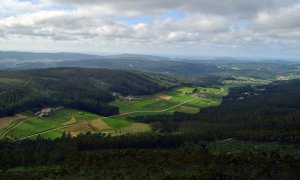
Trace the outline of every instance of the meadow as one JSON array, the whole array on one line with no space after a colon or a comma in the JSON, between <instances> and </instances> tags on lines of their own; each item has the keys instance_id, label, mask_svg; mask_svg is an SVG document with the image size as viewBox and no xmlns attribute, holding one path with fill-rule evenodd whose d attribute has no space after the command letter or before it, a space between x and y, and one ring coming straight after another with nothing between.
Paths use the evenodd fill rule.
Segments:
<instances>
[{"instance_id":1,"label":"meadow","mask_svg":"<svg viewBox=\"0 0 300 180\"><path fill-rule=\"evenodd\" d=\"M222 100L222 97L228 95L228 90L225 88L215 88L193 87L180 87L170 91L166 91L150 96L144 96L139 99L135 100L128 100L119 98L110 104L120 108L121 114L130 112L139 111L146 111L144 112L139 112L129 115L132 116L148 115L155 114L171 114L175 112L197 113L203 108L211 106L216 106L220 104ZM177 105L181 103L185 103L178 107ZM151 111L153 112L146 112Z\"/></svg>"},{"instance_id":2,"label":"meadow","mask_svg":"<svg viewBox=\"0 0 300 180\"><path fill-rule=\"evenodd\" d=\"M35 138L39 135L44 138L48 138L53 139L60 137L65 133L70 133L70 135L75 136L79 134L88 132L95 133L104 133L112 135L127 133L133 133L140 132L149 131L150 129L149 125L140 123L133 123L125 119L113 118L105 118L95 114L87 112L74 109L62 109L57 111L52 115L48 117L38 118L40 117L27 116L19 114L13 117L7 118L6 124L3 123L2 127L1 134L8 131L3 138L8 138L16 140L20 139L29 138Z\"/></svg>"},{"instance_id":3,"label":"meadow","mask_svg":"<svg viewBox=\"0 0 300 180\"><path fill-rule=\"evenodd\" d=\"M268 84L272 82L272 79L266 80L267 79L262 79L246 77L238 76L240 77L234 77L234 80L224 80L223 83L227 88L236 87L238 87L250 85L256 85L254 86L264 85Z\"/></svg>"}]
</instances>

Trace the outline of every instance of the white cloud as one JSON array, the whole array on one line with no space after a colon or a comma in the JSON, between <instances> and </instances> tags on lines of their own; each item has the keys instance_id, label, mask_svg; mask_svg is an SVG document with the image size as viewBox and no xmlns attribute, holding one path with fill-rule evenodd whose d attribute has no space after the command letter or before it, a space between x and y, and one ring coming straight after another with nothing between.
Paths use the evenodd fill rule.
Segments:
<instances>
[{"instance_id":1,"label":"white cloud","mask_svg":"<svg viewBox=\"0 0 300 180\"><path fill-rule=\"evenodd\" d=\"M6 16L23 13L30 12L34 12L46 7L49 5L45 0L42 0L38 3L34 3L30 1L9 0L8 0L1 0L0 5L0 16Z\"/></svg>"},{"instance_id":2,"label":"white cloud","mask_svg":"<svg viewBox=\"0 0 300 180\"><path fill-rule=\"evenodd\" d=\"M0 0L0 38L7 43L1 43L0 48L15 47L16 43L22 44L22 42L40 44L49 44L48 48L55 50L54 42L80 49L99 47L114 51L125 49L135 49L139 51L147 49L159 52L164 48L175 52L179 48L183 49L211 47L213 52L215 47L226 46L235 49L254 47L263 47L267 48L277 46L289 48L299 47L300 35L300 2L296 0L253 0L249 1L233 0L226 0L222 1L216 0L162 0L120 0L116 1L92 0L46 0L34 1Z\"/></svg>"},{"instance_id":3,"label":"white cloud","mask_svg":"<svg viewBox=\"0 0 300 180\"><path fill-rule=\"evenodd\" d=\"M257 16L255 20L256 25L260 28L265 29L282 29L299 28L300 26L300 4L292 6L289 6L291 7L276 9L278 10L260 12Z\"/></svg>"}]
</instances>

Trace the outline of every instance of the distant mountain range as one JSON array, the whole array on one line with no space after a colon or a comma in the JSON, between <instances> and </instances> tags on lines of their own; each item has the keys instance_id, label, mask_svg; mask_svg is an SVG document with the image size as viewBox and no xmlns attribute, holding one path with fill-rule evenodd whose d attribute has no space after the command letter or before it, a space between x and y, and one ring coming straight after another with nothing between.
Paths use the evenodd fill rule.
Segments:
<instances>
[{"instance_id":1,"label":"distant mountain range","mask_svg":"<svg viewBox=\"0 0 300 180\"><path fill-rule=\"evenodd\" d=\"M5 51L0 51L0 70L21 70L46 68L69 67L94 68L116 69L123 70L134 70L172 74L187 76L200 76L206 74L216 75L217 74L227 74L243 76L260 77L276 77L278 74L283 75L290 75L291 72L299 72L300 65L295 62L281 61L275 60L277 61L261 61L239 60L232 58L222 58L193 60L146 55L134 54L127 54L103 56L75 53L37 53L27 52Z\"/></svg>"},{"instance_id":2,"label":"distant mountain range","mask_svg":"<svg viewBox=\"0 0 300 180\"><path fill-rule=\"evenodd\" d=\"M96 68L118 69L129 70L136 70L156 72L179 74L189 74L208 73L215 72L220 70L217 66L210 63L201 63L193 61L188 61L184 62L183 60L165 57L153 56L149 55L127 54L104 56L91 55L87 54L67 53L42 53L20 52L5 52L1 51L0 54L0 69L34 69L43 68L66 67L73 67Z\"/></svg>"},{"instance_id":3,"label":"distant mountain range","mask_svg":"<svg viewBox=\"0 0 300 180\"><path fill-rule=\"evenodd\" d=\"M56 61L81 60L102 59L133 59L158 61L165 60L171 60L171 59L167 57L153 56L149 55L129 54L112 55L104 56L93 55L89 54L75 53L40 53L27 52L9 51L0 51L0 59L1 61L10 62L37 62L35 61L42 62Z\"/></svg>"},{"instance_id":4,"label":"distant mountain range","mask_svg":"<svg viewBox=\"0 0 300 180\"><path fill-rule=\"evenodd\" d=\"M51 61L73 60L86 59L94 59L100 57L96 55L83 54L77 53L39 53L27 52L7 51L0 51L0 59L1 61L10 62L31 62L38 61L42 62Z\"/></svg>"}]
</instances>

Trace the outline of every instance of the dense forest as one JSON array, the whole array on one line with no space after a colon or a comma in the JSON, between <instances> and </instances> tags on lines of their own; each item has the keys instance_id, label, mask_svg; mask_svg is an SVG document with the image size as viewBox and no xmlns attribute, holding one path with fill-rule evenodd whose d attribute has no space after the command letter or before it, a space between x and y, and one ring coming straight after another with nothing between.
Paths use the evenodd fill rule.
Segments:
<instances>
[{"instance_id":1,"label":"dense forest","mask_svg":"<svg viewBox=\"0 0 300 180\"><path fill-rule=\"evenodd\" d=\"M282 156L274 152L268 153L261 151L246 151L236 154L213 153L208 151L204 142L200 136L190 134L188 135L168 135L146 134L132 135L113 137L105 137L102 135L92 134L88 134L72 138L66 135L59 139L53 140L38 139L33 141L29 140L14 142L8 140L0 142L0 175L2 179L16 179L23 178L25 174L27 179L54 178L70 179L82 177L94 179L100 179L104 178L113 179L143 179L147 178L158 179L297 179L300 175L298 169L300 165L300 158L288 155Z\"/></svg>"},{"instance_id":2,"label":"dense forest","mask_svg":"<svg viewBox=\"0 0 300 180\"><path fill-rule=\"evenodd\" d=\"M2 71L0 77L0 117L9 116L22 111L35 111L42 107L49 106L63 106L76 108L103 115L109 115L118 114L118 108L108 105L109 102L114 100L113 92L119 93L125 96L130 95L143 95L150 94L174 87L180 83L176 80L167 76L150 73L134 72L113 70L97 69L65 68L58 68L56 69L30 70L24 71Z\"/></svg>"}]
</instances>

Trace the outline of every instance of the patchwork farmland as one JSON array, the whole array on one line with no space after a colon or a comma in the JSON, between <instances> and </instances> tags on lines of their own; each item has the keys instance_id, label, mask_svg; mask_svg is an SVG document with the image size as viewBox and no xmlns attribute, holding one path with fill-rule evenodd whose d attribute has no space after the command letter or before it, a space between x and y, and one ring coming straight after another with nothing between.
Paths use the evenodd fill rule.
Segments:
<instances>
[{"instance_id":1,"label":"patchwork farmland","mask_svg":"<svg viewBox=\"0 0 300 180\"><path fill-rule=\"evenodd\" d=\"M56 111L51 115L47 117L38 117L34 116L29 113L18 114L16 116L3 119L1 126L1 138L8 138L16 140L31 138L35 138L39 136L52 139L60 137L65 133L68 133L72 136L76 136L82 133L90 132L91 133L102 133L113 136L131 133L147 132L151 130L150 125L148 124L131 122L126 118L131 117L144 115L167 114L171 114L175 112L198 113L203 107L216 106L220 104L223 96L227 95L227 89L223 88L184 87L180 87L170 91L166 91L150 96L144 96L137 98L118 98L110 104L119 107L120 111L119 115L108 117L104 117L87 112L74 109L60 109Z\"/></svg>"}]
</instances>

